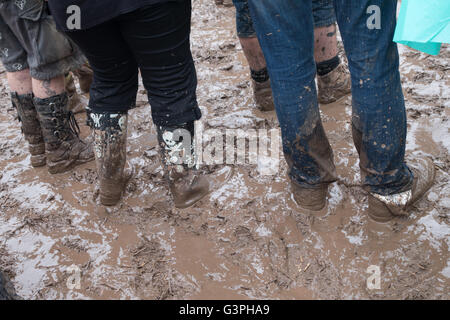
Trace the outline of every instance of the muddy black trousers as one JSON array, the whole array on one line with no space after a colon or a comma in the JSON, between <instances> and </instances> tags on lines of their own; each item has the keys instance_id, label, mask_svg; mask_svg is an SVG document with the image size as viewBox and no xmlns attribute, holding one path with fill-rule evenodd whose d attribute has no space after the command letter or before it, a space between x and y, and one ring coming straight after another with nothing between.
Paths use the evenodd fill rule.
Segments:
<instances>
[{"instance_id":1,"label":"muddy black trousers","mask_svg":"<svg viewBox=\"0 0 450 320\"><path fill-rule=\"evenodd\" d=\"M89 107L94 113L114 113L127 111L135 105L138 88L138 76L140 70L144 86L147 90L154 123L159 126L165 126L176 125L200 119L201 113L196 100L196 91L197 81L196 72L190 49L190 32L191 4L189 0L182 2L170 2L146 6L132 12L122 15L89 29L67 32L68 36L82 49L94 71L94 79L91 87Z\"/></svg>"}]
</instances>

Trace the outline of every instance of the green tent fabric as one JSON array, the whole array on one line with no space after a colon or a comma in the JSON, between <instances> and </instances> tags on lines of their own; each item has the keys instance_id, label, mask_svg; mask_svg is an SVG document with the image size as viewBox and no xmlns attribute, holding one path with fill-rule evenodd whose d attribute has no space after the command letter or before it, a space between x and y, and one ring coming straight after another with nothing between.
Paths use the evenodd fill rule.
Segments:
<instances>
[{"instance_id":1,"label":"green tent fabric","mask_svg":"<svg viewBox=\"0 0 450 320\"><path fill-rule=\"evenodd\" d=\"M434 55L439 54L442 43L450 43L450 0L402 0L400 12L394 37L394 41L411 47L418 50Z\"/></svg>"}]
</instances>

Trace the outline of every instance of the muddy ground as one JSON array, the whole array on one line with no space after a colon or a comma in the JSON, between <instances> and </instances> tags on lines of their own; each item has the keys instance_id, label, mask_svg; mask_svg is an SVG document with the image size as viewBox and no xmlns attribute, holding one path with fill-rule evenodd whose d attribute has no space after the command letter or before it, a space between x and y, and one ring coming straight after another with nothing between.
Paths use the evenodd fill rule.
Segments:
<instances>
[{"instance_id":1,"label":"muddy ground","mask_svg":"<svg viewBox=\"0 0 450 320\"><path fill-rule=\"evenodd\" d=\"M192 208L178 211L172 205L157 156L155 132L149 117L150 109L142 93L138 100L140 107L132 111L129 138L129 159L138 172L128 188L124 201L117 207L106 210L96 203L94 163L87 164L67 174L52 176L43 169L31 169L26 146L9 100L4 70L0 72L0 268L12 279L18 294L27 299L233 299L446 299L450 298L449 220L450 202L450 124L448 120L450 112L450 47L444 47L438 57L428 56L401 46L401 67L409 124L407 150L410 157L421 154L433 157L438 171L436 183L424 199L414 207L410 218L379 224L370 221L366 213L368 199L360 187L357 154L352 142L350 126L351 98L321 108L325 127L334 150L340 181L332 185L328 208L316 217L300 209L292 201L283 158L278 174L261 177L255 165L216 166L210 170L234 169L233 175L225 184ZM245 129L278 128L275 113L263 114L257 110L252 98L248 69L234 29L234 8L217 8L211 0L196 0L194 4L192 46L199 77L198 98L204 114L202 121L205 128L238 128ZM366 283L370 265L380 266L382 288L369 290Z\"/></svg>"}]
</instances>

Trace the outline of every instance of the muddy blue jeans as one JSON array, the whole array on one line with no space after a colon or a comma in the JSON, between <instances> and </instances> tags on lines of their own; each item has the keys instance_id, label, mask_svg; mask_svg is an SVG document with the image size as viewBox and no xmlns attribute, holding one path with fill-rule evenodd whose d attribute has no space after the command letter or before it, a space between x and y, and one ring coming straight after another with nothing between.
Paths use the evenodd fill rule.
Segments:
<instances>
[{"instance_id":1,"label":"muddy blue jeans","mask_svg":"<svg viewBox=\"0 0 450 320\"><path fill-rule=\"evenodd\" d=\"M352 82L353 106L352 124L354 141L360 156L361 175L363 184L367 190L385 195L399 192L408 188L412 184L413 175L404 162L406 135L406 114L399 73L399 58L396 44L392 41L396 22L396 11L397 1L373 0L334 0L335 12L349 62ZM289 177L301 186L308 188L314 188L335 180L335 170L332 151L322 125L318 106L315 82L316 68L314 58L312 0L249 0L249 5L257 34L267 62L277 114L282 132L284 153L290 168ZM380 8L381 29L368 29L368 20L374 13L367 8L373 4Z\"/></svg>"},{"instance_id":2,"label":"muddy blue jeans","mask_svg":"<svg viewBox=\"0 0 450 320\"><path fill-rule=\"evenodd\" d=\"M236 22L237 32L239 37L244 38L256 37L256 34L248 5L248 0L233 0L234 5L236 9ZM312 0L312 9L314 20L314 28L328 26L336 22L336 18L333 4L333 0Z\"/></svg>"}]
</instances>

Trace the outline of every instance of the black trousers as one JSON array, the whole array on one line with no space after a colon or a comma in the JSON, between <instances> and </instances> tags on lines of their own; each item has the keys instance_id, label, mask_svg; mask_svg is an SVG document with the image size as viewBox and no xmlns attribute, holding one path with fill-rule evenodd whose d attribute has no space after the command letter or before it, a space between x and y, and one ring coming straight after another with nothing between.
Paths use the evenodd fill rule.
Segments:
<instances>
[{"instance_id":1,"label":"black trousers","mask_svg":"<svg viewBox=\"0 0 450 320\"><path fill-rule=\"evenodd\" d=\"M191 1L161 3L143 7L135 11L122 15L89 29L69 32L67 34L83 51L94 71L94 79L90 92L90 100L89 107L94 112L123 112L135 106L138 84L138 74L140 70L152 110L153 121L156 125L167 126L180 124L200 119L201 113L196 100L196 91L197 81L196 72L190 49L190 35Z\"/></svg>"}]
</instances>

